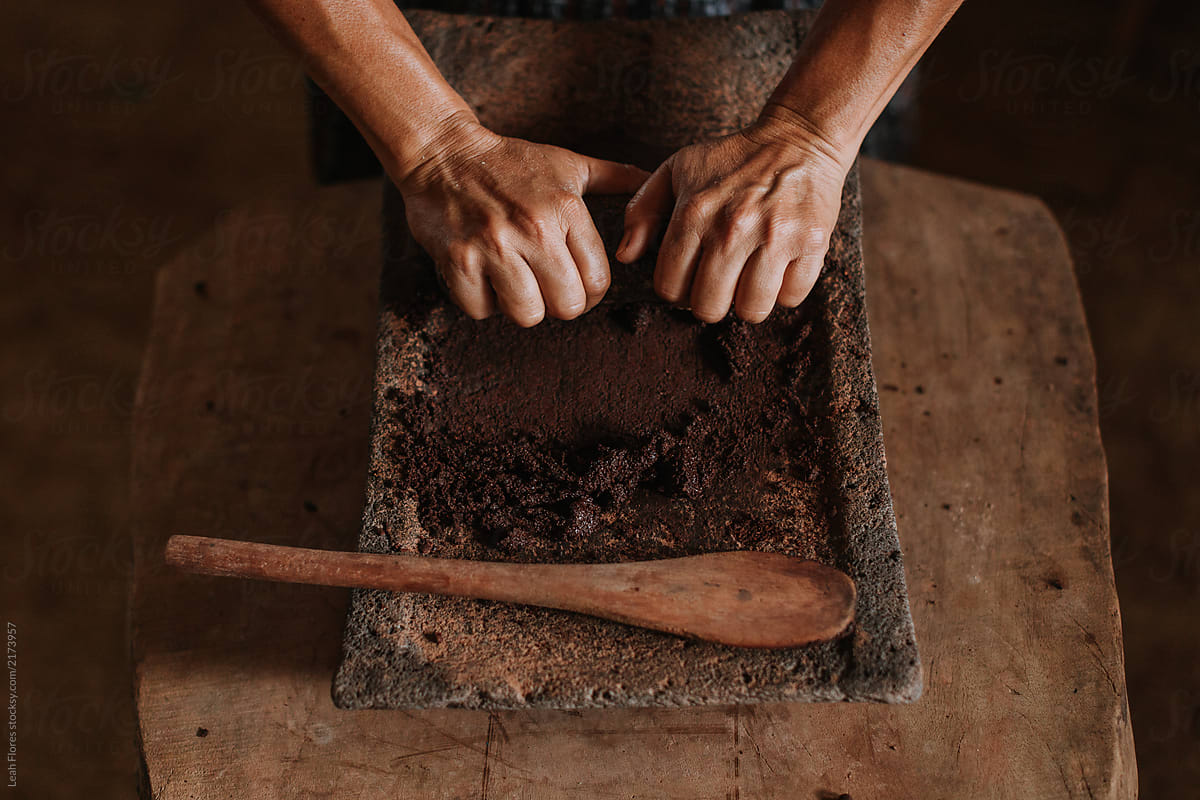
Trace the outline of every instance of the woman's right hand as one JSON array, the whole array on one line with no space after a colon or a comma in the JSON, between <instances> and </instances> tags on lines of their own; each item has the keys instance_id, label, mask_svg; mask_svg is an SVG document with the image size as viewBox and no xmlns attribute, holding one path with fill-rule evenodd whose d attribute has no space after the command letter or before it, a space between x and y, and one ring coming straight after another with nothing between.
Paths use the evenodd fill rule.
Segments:
<instances>
[{"instance_id":1,"label":"woman's right hand","mask_svg":"<svg viewBox=\"0 0 1200 800\"><path fill-rule=\"evenodd\" d=\"M547 315L563 320L575 318L597 304L610 285L609 266L601 239L582 198L586 193L629 194L637 190L649 175L637 167L583 156L561 148L496 135L472 119L461 118L445 126L432 149L406 174L393 177L405 200L406 218L415 240L432 256L454 302L470 317L482 320L498 310L523 327L536 325Z\"/></svg>"}]
</instances>

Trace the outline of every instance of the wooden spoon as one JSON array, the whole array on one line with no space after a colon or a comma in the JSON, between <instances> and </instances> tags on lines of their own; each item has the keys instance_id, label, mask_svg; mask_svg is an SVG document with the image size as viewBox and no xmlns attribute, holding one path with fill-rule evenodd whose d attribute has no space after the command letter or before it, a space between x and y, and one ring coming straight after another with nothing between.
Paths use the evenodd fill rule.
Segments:
<instances>
[{"instance_id":1,"label":"wooden spoon","mask_svg":"<svg viewBox=\"0 0 1200 800\"><path fill-rule=\"evenodd\" d=\"M856 594L854 582L839 569L775 553L735 551L652 561L597 564L536 564L493 562L329 551L191 536L170 536L165 553L167 563L195 573L309 584L461 596L568 610L661 631L737 646L769 648L790 647L828 639L842 632L853 618Z\"/></svg>"}]
</instances>

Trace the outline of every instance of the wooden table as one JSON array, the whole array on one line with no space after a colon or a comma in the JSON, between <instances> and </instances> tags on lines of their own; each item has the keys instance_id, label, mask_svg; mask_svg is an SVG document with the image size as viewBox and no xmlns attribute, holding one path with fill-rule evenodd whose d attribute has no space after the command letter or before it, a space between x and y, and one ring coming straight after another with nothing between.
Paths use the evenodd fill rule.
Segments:
<instances>
[{"instance_id":1,"label":"wooden table","mask_svg":"<svg viewBox=\"0 0 1200 800\"><path fill-rule=\"evenodd\" d=\"M145 796L157 798L680 798L973 798L1130 798L1137 790L1125 686L1119 614L1110 561L1106 467L1098 431L1094 360L1065 242L1049 211L1037 199L869 161L863 168L868 296L891 479L925 675L926 695L913 706L787 704L677 710L602 710L579 712L338 712L330 700L347 592L180 575L161 565L166 535L187 532L334 548L353 548L363 499L379 256L379 185L366 183L251 204L161 271L135 414L133 474L135 581L132 615Z\"/></svg>"}]
</instances>

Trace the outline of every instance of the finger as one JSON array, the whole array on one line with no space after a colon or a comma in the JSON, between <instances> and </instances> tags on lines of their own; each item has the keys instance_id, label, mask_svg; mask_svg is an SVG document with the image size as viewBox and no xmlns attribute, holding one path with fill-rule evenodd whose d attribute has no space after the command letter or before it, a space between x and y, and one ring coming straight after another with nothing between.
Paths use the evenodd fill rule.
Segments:
<instances>
[{"instance_id":1,"label":"finger","mask_svg":"<svg viewBox=\"0 0 1200 800\"><path fill-rule=\"evenodd\" d=\"M773 310L783 282L788 263L786 254L776 249L761 247L752 254L739 278L735 298L735 311L740 318L748 322L757 323L764 321Z\"/></svg>"},{"instance_id":2,"label":"finger","mask_svg":"<svg viewBox=\"0 0 1200 800\"><path fill-rule=\"evenodd\" d=\"M486 279L481 268L482 256L470 247L452 251L449 255L450 263L438 265L438 272L452 301L472 319L481 320L493 315L496 307L494 291Z\"/></svg>"},{"instance_id":3,"label":"finger","mask_svg":"<svg viewBox=\"0 0 1200 800\"><path fill-rule=\"evenodd\" d=\"M677 202L661 244L655 270L655 289L659 296L671 303L679 303L688 295L701 251L700 231L707 229L708 217L698 204Z\"/></svg>"},{"instance_id":4,"label":"finger","mask_svg":"<svg viewBox=\"0 0 1200 800\"><path fill-rule=\"evenodd\" d=\"M671 175L671 160L661 165L638 189L626 208L623 238L616 252L616 257L624 263L631 263L644 255L649 243L665 218L670 214L674 198Z\"/></svg>"},{"instance_id":5,"label":"finger","mask_svg":"<svg viewBox=\"0 0 1200 800\"><path fill-rule=\"evenodd\" d=\"M810 258L792 260L787 267L778 297L779 305L789 308L794 308L800 305L808 295L814 285L820 269L820 264L814 264Z\"/></svg>"},{"instance_id":6,"label":"finger","mask_svg":"<svg viewBox=\"0 0 1200 800\"><path fill-rule=\"evenodd\" d=\"M732 230L723 234L724 241L713 245L706 239L691 289L691 308L695 317L706 322L717 322L724 318L733 302L736 288L747 261L757 247L758 238L743 230Z\"/></svg>"},{"instance_id":7,"label":"finger","mask_svg":"<svg viewBox=\"0 0 1200 800\"><path fill-rule=\"evenodd\" d=\"M513 258L503 262L492 262L485 270L496 296L497 307L511 320L522 327L530 327L539 323L545 317L545 309L539 285L529 265L522 258Z\"/></svg>"},{"instance_id":8,"label":"finger","mask_svg":"<svg viewBox=\"0 0 1200 800\"><path fill-rule=\"evenodd\" d=\"M448 289L451 300L465 313L474 320L482 320L492 316L496 310L496 296L490 284L484 283L479 286L470 286L462 284L448 283Z\"/></svg>"},{"instance_id":9,"label":"finger","mask_svg":"<svg viewBox=\"0 0 1200 800\"><path fill-rule=\"evenodd\" d=\"M581 202L564 217L567 227L566 244L577 269L586 297L585 311L594 307L603 297L611 284L610 268L601 238L585 206Z\"/></svg>"},{"instance_id":10,"label":"finger","mask_svg":"<svg viewBox=\"0 0 1200 800\"><path fill-rule=\"evenodd\" d=\"M531 245L529 250L523 254L536 281L546 313L558 319L568 320L576 318L586 310L588 300L577 265L563 239L550 239L538 246Z\"/></svg>"},{"instance_id":11,"label":"finger","mask_svg":"<svg viewBox=\"0 0 1200 800\"><path fill-rule=\"evenodd\" d=\"M581 194L629 194L635 192L649 176L648 172L631 164L624 164L576 154L585 172Z\"/></svg>"},{"instance_id":12,"label":"finger","mask_svg":"<svg viewBox=\"0 0 1200 800\"><path fill-rule=\"evenodd\" d=\"M824 231L816 230L809 237L809 242L802 255L790 262L785 273L778 299L779 304L791 308L798 306L808 295L820 274L828 245L828 235Z\"/></svg>"}]
</instances>

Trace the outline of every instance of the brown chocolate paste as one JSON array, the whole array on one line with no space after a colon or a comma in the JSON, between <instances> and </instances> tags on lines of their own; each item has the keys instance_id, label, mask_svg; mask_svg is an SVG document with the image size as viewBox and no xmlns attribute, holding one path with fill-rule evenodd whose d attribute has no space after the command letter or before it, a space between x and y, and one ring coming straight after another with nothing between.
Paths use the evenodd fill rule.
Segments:
<instances>
[{"instance_id":1,"label":"brown chocolate paste","mask_svg":"<svg viewBox=\"0 0 1200 800\"><path fill-rule=\"evenodd\" d=\"M415 495L423 526L429 529L465 528L507 560L616 560L661 557L735 547L769 549L784 538L777 516L797 512L796 504L763 498L777 489L785 473L808 483L817 478L819 431L810 409L818 393L810 378L825 371L815 368L808 309L778 309L766 323L755 326L730 318L716 324L699 323L686 311L646 302L629 305L601 305L575 321L549 320L525 330L500 317L478 322L447 308L445 324L428 326L423 391L390 397L396 408L393 477Z\"/></svg>"}]
</instances>

